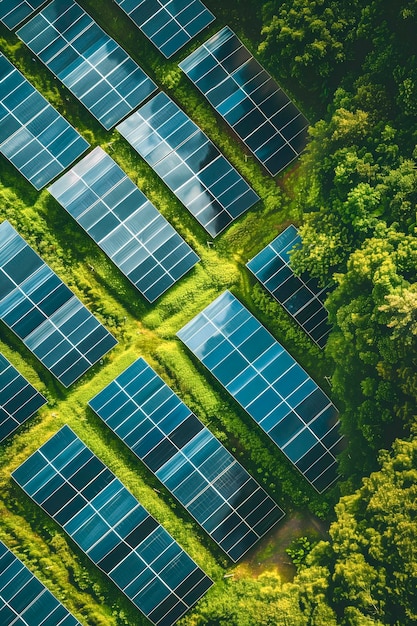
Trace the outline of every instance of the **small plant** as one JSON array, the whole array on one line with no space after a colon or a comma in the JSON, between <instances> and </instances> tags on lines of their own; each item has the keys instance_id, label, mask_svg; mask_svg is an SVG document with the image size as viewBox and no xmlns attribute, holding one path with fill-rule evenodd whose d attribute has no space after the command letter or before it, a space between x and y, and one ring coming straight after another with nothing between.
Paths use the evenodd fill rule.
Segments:
<instances>
[{"instance_id":1,"label":"small plant","mask_svg":"<svg viewBox=\"0 0 417 626\"><path fill-rule=\"evenodd\" d=\"M298 572L305 564L306 558L316 544L317 542L309 540L307 536L303 536L293 540L290 545L285 551L290 557Z\"/></svg>"}]
</instances>

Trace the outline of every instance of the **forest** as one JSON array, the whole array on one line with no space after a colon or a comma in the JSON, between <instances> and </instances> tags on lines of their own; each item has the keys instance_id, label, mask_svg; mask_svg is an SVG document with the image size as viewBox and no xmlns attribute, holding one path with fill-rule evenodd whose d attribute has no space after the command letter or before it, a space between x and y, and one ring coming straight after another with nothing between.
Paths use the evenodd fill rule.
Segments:
<instances>
[{"instance_id":1,"label":"forest","mask_svg":"<svg viewBox=\"0 0 417 626\"><path fill-rule=\"evenodd\" d=\"M49 518L26 498L10 478L10 472L67 422L217 583L180 622L184 626L410 626L417 622L417 209L417 0L355 0L345 4L333 0L205 1L218 19L190 45L189 52L228 23L296 103L311 123L307 148L299 159L273 180L254 160L177 67L180 58L162 62L159 54L110 0L81 0L81 4L208 135L258 193L262 201L208 245L206 233L116 131L106 132L5 26L0 26L0 49L91 144L104 147L201 257L201 264L150 306L46 191L36 192L3 157L0 172L0 219L8 219L117 338L120 344L68 391L63 389L4 325L0 326L0 350L48 398L48 404L0 448L0 537L81 621L88 626L134 626L148 623ZM294 520L297 516L320 521L319 535L309 528L286 547L291 566L283 569L270 556L277 548L272 539L235 567L147 469L116 439L87 407L87 401L141 354ZM349 444L339 458L340 481L326 493L318 495L227 394L181 346L175 332L225 289L231 289L327 392L340 411L341 426ZM248 273L244 265L290 223L298 225L303 244L290 258L296 272L307 272L329 287L326 303L333 329L323 352Z\"/></svg>"}]
</instances>

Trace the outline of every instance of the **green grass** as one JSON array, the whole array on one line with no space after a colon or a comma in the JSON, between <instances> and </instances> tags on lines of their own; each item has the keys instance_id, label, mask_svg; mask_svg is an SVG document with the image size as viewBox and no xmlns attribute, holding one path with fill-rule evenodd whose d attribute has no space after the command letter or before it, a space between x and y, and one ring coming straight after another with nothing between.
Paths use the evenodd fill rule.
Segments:
<instances>
[{"instance_id":1,"label":"green grass","mask_svg":"<svg viewBox=\"0 0 417 626\"><path fill-rule=\"evenodd\" d=\"M326 515L334 496L318 496L269 440L175 337L179 329L227 288L237 295L291 352L318 382L322 382L329 366L324 356L280 307L259 287L244 265L291 221L299 221L299 208L287 193L291 186L284 174L276 181L265 175L189 82L176 69L177 60L163 63L159 54L110 0L97 3L85 0L81 4L127 49L153 78L188 112L252 185L262 199L212 244L205 232L116 131L106 133L85 110L31 55L15 37L0 26L0 46L54 106L93 144L105 148L200 256L202 261L153 305L148 303L45 190L38 194L3 158L0 176L0 219L8 219L120 342L117 346L67 391L62 387L2 324L0 347L5 356L48 398L48 404L0 448L0 535L84 624L114 626L146 623L107 579L99 572L54 523L27 498L11 480L10 473L64 424L68 424L180 543L210 576L219 581L231 563L149 471L130 453L87 407L88 401L138 357L142 355L288 512L305 506ZM224 18L230 10L236 22L229 25L250 34L250 24L240 19L231 7L223 7ZM208 36L206 32L189 47L195 47ZM208 32L215 32L220 26L218 21Z\"/></svg>"}]
</instances>

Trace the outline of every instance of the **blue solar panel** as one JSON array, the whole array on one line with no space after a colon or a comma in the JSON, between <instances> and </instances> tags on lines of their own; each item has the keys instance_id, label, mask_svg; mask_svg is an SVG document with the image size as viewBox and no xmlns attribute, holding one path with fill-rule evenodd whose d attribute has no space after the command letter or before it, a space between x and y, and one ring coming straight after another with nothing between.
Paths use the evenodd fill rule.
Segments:
<instances>
[{"instance_id":1,"label":"blue solar panel","mask_svg":"<svg viewBox=\"0 0 417 626\"><path fill-rule=\"evenodd\" d=\"M150 621L159 626L172 626L208 589L213 583L170 535L144 508L106 466L85 445L68 426L66 425L13 472L12 476L25 492L53 518L85 553L119 588Z\"/></svg>"},{"instance_id":2,"label":"blue solar panel","mask_svg":"<svg viewBox=\"0 0 417 626\"><path fill-rule=\"evenodd\" d=\"M50 192L149 301L153 302L173 284L193 267L200 260L197 255L113 160L101 148L97 147L49 188Z\"/></svg>"},{"instance_id":3,"label":"blue solar panel","mask_svg":"<svg viewBox=\"0 0 417 626\"><path fill-rule=\"evenodd\" d=\"M5 626L81 626L77 619L71 614L9 549L0 541L0 625Z\"/></svg>"},{"instance_id":4,"label":"blue solar panel","mask_svg":"<svg viewBox=\"0 0 417 626\"><path fill-rule=\"evenodd\" d=\"M28 419L43 405L47 402L45 398L24 378L4 356L0 353L0 442L2 441L12 433L24 422Z\"/></svg>"},{"instance_id":5,"label":"blue solar panel","mask_svg":"<svg viewBox=\"0 0 417 626\"><path fill-rule=\"evenodd\" d=\"M10 30L16 27L44 4L45 4L46 0L0 0L0 19Z\"/></svg>"},{"instance_id":6,"label":"blue solar panel","mask_svg":"<svg viewBox=\"0 0 417 626\"><path fill-rule=\"evenodd\" d=\"M211 23L216 17L208 10L200 0L114 0L118 4L167 59L177 52L195 36Z\"/></svg>"},{"instance_id":7,"label":"blue solar panel","mask_svg":"<svg viewBox=\"0 0 417 626\"><path fill-rule=\"evenodd\" d=\"M17 35L45 64L53 73L84 105L106 129L110 129L146 99L156 88L155 84L118 44L105 33L97 24L76 2L69 0L55 0L17 31Z\"/></svg>"},{"instance_id":8,"label":"blue solar panel","mask_svg":"<svg viewBox=\"0 0 417 626\"><path fill-rule=\"evenodd\" d=\"M119 125L117 129L156 172L213 238L260 199L257 195L193 121L164 93L159 93L149 102Z\"/></svg>"},{"instance_id":9,"label":"blue solar panel","mask_svg":"<svg viewBox=\"0 0 417 626\"><path fill-rule=\"evenodd\" d=\"M38 191L70 165L88 148L89 144L43 97L0 52L0 151Z\"/></svg>"},{"instance_id":10,"label":"blue solar panel","mask_svg":"<svg viewBox=\"0 0 417 626\"><path fill-rule=\"evenodd\" d=\"M290 252L301 244L301 239L295 226L291 225L253 258L247 265L249 269L263 285L321 348L325 346L331 328L328 322L328 312L322 304L328 292L328 288L321 288L316 280L305 275L299 277L294 274L290 266Z\"/></svg>"},{"instance_id":11,"label":"blue solar panel","mask_svg":"<svg viewBox=\"0 0 417 626\"><path fill-rule=\"evenodd\" d=\"M226 291L179 331L177 335L261 427L318 492L322 492L337 479L336 455L341 449L343 440L339 432L338 412L328 397L289 354L258 321L230 292Z\"/></svg>"},{"instance_id":12,"label":"blue solar panel","mask_svg":"<svg viewBox=\"0 0 417 626\"><path fill-rule=\"evenodd\" d=\"M233 561L237 561L267 532L283 517L284 513L259 485L141 357L89 402L90 406L136 455L160 480Z\"/></svg>"},{"instance_id":13,"label":"blue solar panel","mask_svg":"<svg viewBox=\"0 0 417 626\"><path fill-rule=\"evenodd\" d=\"M279 86L255 59L229 27L225 27L178 65L204 95L220 115L224 118L245 144L271 174L275 175L295 159L302 151L306 145L308 123L306 119Z\"/></svg>"},{"instance_id":14,"label":"blue solar panel","mask_svg":"<svg viewBox=\"0 0 417 626\"><path fill-rule=\"evenodd\" d=\"M0 318L24 343L35 355L58 379L66 387L72 384L117 343L115 339L89 311L52 270L33 250L6 220L0 226Z\"/></svg>"}]
</instances>

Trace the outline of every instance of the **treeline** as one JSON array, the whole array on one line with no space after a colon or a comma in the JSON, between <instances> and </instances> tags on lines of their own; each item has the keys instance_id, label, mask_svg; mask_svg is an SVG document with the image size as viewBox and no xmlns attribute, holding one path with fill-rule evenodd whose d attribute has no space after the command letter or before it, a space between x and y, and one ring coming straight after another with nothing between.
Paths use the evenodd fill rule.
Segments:
<instances>
[{"instance_id":1,"label":"treeline","mask_svg":"<svg viewBox=\"0 0 417 626\"><path fill-rule=\"evenodd\" d=\"M327 347L327 356L334 362L333 391L342 410L342 422L351 443L341 462L346 492L358 486L360 478L375 468L378 450L389 447L396 436L408 436L415 421L417 396L416 355L417 323L417 249L416 226L417 184L416 156L417 130L417 73L415 36L417 4L409 0L393 3L385 0L357 1L343 4L329 0L297 0L290 2L267 2L263 8L264 40L259 47L260 54L277 74L306 88L307 98L318 98L314 114L321 118L312 126L308 148L301 161L296 194L303 217L301 229L303 247L293 255L293 263L299 271L306 270L333 288L327 303L334 329Z\"/></svg>"}]
</instances>

